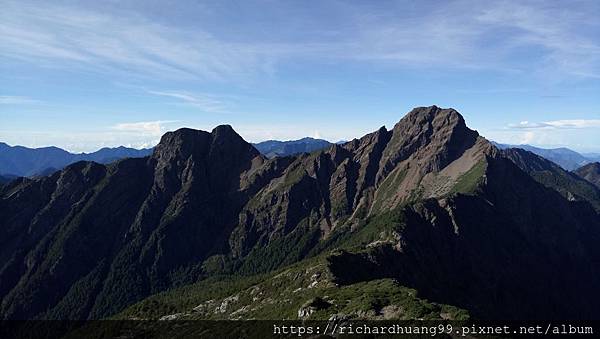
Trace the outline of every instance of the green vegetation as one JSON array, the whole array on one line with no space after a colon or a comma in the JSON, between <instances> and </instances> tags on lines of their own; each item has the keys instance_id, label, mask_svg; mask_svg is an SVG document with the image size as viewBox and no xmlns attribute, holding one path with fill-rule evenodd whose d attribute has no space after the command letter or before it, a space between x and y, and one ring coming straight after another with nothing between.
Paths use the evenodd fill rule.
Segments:
<instances>
[{"instance_id":1,"label":"green vegetation","mask_svg":"<svg viewBox=\"0 0 600 339\"><path fill-rule=\"evenodd\" d=\"M308 219L303 219L292 232L271 240L267 246L257 246L242 260L235 259L224 255L212 256L203 262L203 271L208 275L221 274L235 274L246 276L265 273L290 265L303 259L317 256L334 249L358 250L375 241L392 241L396 232L402 228L404 220L402 211L403 206L362 220L354 228L343 224L339 226L325 239L321 239L321 232L319 228L308 226Z\"/></svg>"},{"instance_id":2,"label":"green vegetation","mask_svg":"<svg viewBox=\"0 0 600 339\"><path fill-rule=\"evenodd\" d=\"M337 200L332 200L331 203L331 216L335 218L340 218L345 216L348 214L349 210L348 206L349 204L347 197L344 195L341 199Z\"/></svg>"},{"instance_id":3,"label":"green vegetation","mask_svg":"<svg viewBox=\"0 0 600 339\"><path fill-rule=\"evenodd\" d=\"M376 318L411 319L440 319L441 312L450 318L460 320L468 318L468 312L452 306L434 304L417 297L417 291L399 285L394 279L379 279L325 290L324 293L332 303L327 309L316 310L310 319L328 319L331 314L342 314L360 317Z\"/></svg>"},{"instance_id":4,"label":"green vegetation","mask_svg":"<svg viewBox=\"0 0 600 339\"><path fill-rule=\"evenodd\" d=\"M316 227L310 227L307 219L304 219L289 233L270 240L268 246L255 246L243 260L233 258L227 255L219 255L211 256L203 262L202 267L205 276L234 274L242 276L261 274L282 268L307 258L316 257L333 249L359 250L371 243L378 241L393 241L396 232L402 228L404 219L401 207L361 220L355 228L347 224L340 224L326 239L321 239L321 230Z\"/></svg>"},{"instance_id":5,"label":"green vegetation","mask_svg":"<svg viewBox=\"0 0 600 339\"><path fill-rule=\"evenodd\" d=\"M306 319L319 320L328 319L333 313L352 318L375 319L438 319L442 318L462 320L470 317L466 311L451 306L432 303L418 297L416 291L402 286L392 279L382 279L342 286L338 286L332 283L332 277L325 264L324 256L306 260L282 270L263 275L241 278L226 277L209 279L202 282L156 295L130 307L114 318L156 319L168 315L174 315L178 319Z\"/></svg>"},{"instance_id":6,"label":"green vegetation","mask_svg":"<svg viewBox=\"0 0 600 339\"><path fill-rule=\"evenodd\" d=\"M419 186L411 191L409 196L406 200L407 203L413 203L418 201L422 199L425 189L419 182Z\"/></svg>"},{"instance_id":7,"label":"green vegetation","mask_svg":"<svg viewBox=\"0 0 600 339\"><path fill-rule=\"evenodd\" d=\"M295 161L295 162L290 165L291 170L288 171L285 175L283 183L284 187L289 187L297 183L307 174L304 166L302 166L302 156Z\"/></svg>"},{"instance_id":8,"label":"green vegetation","mask_svg":"<svg viewBox=\"0 0 600 339\"><path fill-rule=\"evenodd\" d=\"M323 240L314 247L309 254L315 255L322 252L335 249L356 250L363 248L369 244L379 240L384 241L392 239L395 232L400 231L404 224L403 206L369 217L365 220L361 220L358 225L353 230L349 225L345 225L338 228L327 238Z\"/></svg>"},{"instance_id":9,"label":"green vegetation","mask_svg":"<svg viewBox=\"0 0 600 339\"><path fill-rule=\"evenodd\" d=\"M246 275L267 272L291 264L300 260L306 256L312 247L319 241L320 231L318 228L310 228L305 218L290 234L284 235L270 242L268 246L257 246L248 254L239 270L240 273Z\"/></svg>"},{"instance_id":10,"label":"green vegetation","mask_svg":"<svg viewBox=\"0 0 600 339\"><path fill-rule=\"evenodd\" d=\"M164 315L174 313L195 307L199 302L212 299L223 298L237 291L245 289L254 285L262 281L270 275L256 275L247 277L233 276L214 276L196 283L188 285L156 294L137 303L129 307L110 319L156 319Z\"/></svg>"},{"instance_id":11,"label":"green vegetation","mask_svg":"<svg viewBox=\"0 0 600 339\"><path fill-rule=\"evenodd\" d=\"M470 169L459 177L451 192L452 193L473 194L482 181L484 175L487 168L487 162L484 160L480 160Z\"/></svg>"},{"instance_id":12,"label":"green vegetation","mask_svg":"<svg viewBox=\"0 0 600 339\"><path fill-rule=\"evenodd\" d=\"M469 317L467 312L452 306L435 304L417 297L417 291L402 286L394 279L381 279L338 286L329 268L327 259L332 250L341 249L353 251L363 251L366 245L379 241L395 241L396 232L402 228L404 221L402 207L368 218L353 229L348 226L338 228L325 240L318 242L318 231L308 231L306 219L299 227L299 231L273 241L270 245L253 250L239 268L236 274L215 276L197 283L154 295L126 309L114 318L156 319L170 315L178 319L328 319L333 313L352 318L373 319L465 319ZM215 270L227 264L227 258L215 256L204 265ZM255 272L269 272L260 274Z\"/></svg>"}]
</instances>

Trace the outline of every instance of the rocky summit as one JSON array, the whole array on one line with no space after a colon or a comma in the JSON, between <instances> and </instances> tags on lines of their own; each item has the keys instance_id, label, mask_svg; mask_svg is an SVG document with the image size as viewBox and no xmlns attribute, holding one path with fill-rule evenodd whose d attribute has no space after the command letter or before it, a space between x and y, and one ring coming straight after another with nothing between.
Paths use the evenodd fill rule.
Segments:
<instances>
[{"instance_id":1,"label":"rocky summit","mask_svg":"<svg viewBox=\"0 0 600 339\"><path fill-rule=\"evenodd\" d=\"M307 154L266 158L228 126L219 126L211 132L183 129L165 134L151 156L121 160L107 165L81 161L44 178L15 180L0 188L0 315L6 319L94 319L117 315L128 318L194 317L214 318L215 303L219 303L220 318L273 318L286 313L291 318L327 317L340 312L359 317L421 317L419 309L426 307L438 317L447 318L448 310L482 319L598 318L600 262L600 194L597 186L533 154L522 150L500 150L469 128L458 111L431 106L412 109L390 131L384 127L363 137ZM387 304L359 310L339 303L343 295L369 295L379 288L389 292ZM293 294L283 288L294 286L297 299L282 297ZM205 291L213 289L225 294L219 297ZM337 294L337 301L325 298Z\"/></svg>"}]
</instances>

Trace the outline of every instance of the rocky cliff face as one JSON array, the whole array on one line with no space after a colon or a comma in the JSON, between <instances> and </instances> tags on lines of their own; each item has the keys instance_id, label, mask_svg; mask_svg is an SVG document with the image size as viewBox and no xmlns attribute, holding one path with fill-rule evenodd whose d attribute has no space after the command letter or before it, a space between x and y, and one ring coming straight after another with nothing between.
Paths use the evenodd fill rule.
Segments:
<instances>
[{"instance_id":1,"label":"rocky cliff face","mask_svg":"<svg viewBox=\"0 0 600 339\"><path fill-rule=\"evenodd\" d=\"M593 245L598 237L599 217L589 203L596 203L593 194L570 200L560 184L543 186L526 169L535 166L529 158L518 160L500 151L467 127L459 112L434 106L413 109L389 131L383 127L361 138L309 154L267 159L226 125L209 132L183 129L165 134L151 157L124 160L108 165L80 162L43 179L14 181L0 189L0 313L3 318L97 318L110 315L149 295L217 274L265 272L335 248L340 239L364 237L369 220L394 211L403 211L404 223L389 232L376 233L371 245L332 259L332 269L340 282L389 276L426 293L429 297L469 308L481 315L506 316L514 304L502 301L506 296L522 303L524 293L548 293L549 298L533 299L523 310L531 310L548 302L556 306L544 315L593 314L583 305L581 290L591 298L598 298L589 285L597 283L598 275L592 264L599 256ZM363 272L348 274L354 259L365 263ZM573 279L549 274L558 267L574 274ZM562 286L574 290L560 298L551 289ZM571 300L573 309L557 310ZM515 318L531 315L525 311L515 314Z\"/></svg>"},{"instance_id":2,"label":"rocky cliff face","mask_svg":"<svg viewBox=\"0 0 600 339\"><path fill-rule=\"evenodd\" d=\"M424 198L441 197L456 190L461 178L477 165L484 162L486 155L495 152L493 146L475 132L467 128L463 119L454 109L442 109L434 106L412 110L390 132L383 127L375 132L341 145L334 145L323 151L292 158L271 160L266 167L280 166L282 162L290 162L282 172L262 187L242 210L239 225L232 235L230 242L236 255L245 255L258 244L265 245L270 241L296 231L299 225L311 230L318 229L322 239L338 225L349 223L356 225L364 218L407 202Z\"/></svg>"}]
</instances>

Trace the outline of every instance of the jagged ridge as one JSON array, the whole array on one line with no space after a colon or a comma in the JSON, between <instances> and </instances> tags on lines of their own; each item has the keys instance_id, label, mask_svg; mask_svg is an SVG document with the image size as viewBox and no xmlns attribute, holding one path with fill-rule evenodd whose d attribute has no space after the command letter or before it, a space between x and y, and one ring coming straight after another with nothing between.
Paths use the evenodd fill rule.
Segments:
<instances>
[{"instance_id":1,"label":"jagged ridge","mask_svg":"<svg viewBox=\"0 0 600 339\"><path fill-rule=\"evenodd\" d=\"M235 272L247 274L269 271L331 248L342 234L359 234L369 218L401 208L409 216L395 237L373 245L382 252L393 241L391 256L416 268L440 256L457 257L469 264L478 254L467 250L479 242L493 247L510 245L514 239L529 239L538 245L523 248L524 254L508 256L504 260L523 260L519 255L535 257L540 253L552 252L548 266L565 265L581 268L580 278L590 284L597 282L597 273L587 265L598 258L587 239L597 239L598 220L596 212L585 202L570 202L558 193L539 184L477 133L467 128L460 113L434 106L413 109L390 132L384 127L364 137L314 153L266 160L228 126L218 126L211 133L187 129L165 134L149 158L123 160L107 166L79 162L47 178L14 181L1 190L0 211L0 279L1 313L3 318L97 318L113 314L148 295L214 275ZM442 301L462 286L450 283L456 277L448 272L457 268L442 260L440 272L422 272L413 279L396 270L396 265L362 278L371 279L385 273ZM468 299L464 294L449 301L476 310L495 288ZM490 211L485 215L498 221L471 233L483 219L477 219L469 211L486 207ZM496 244L483 241L491 230L504 230L499 236L506 241ZM473 271L469 271L463 283L485 281ZM478 265L506 265L490 255ZM556 237L570 238L577 247L574 253ZM429 232L403 233L435 226L438 220L449 220ZM546 278L548 269L545 265L540 274L527 279ZM440 290L427 281L437 281L448 286ZM547 299L562 305L568 296ZM427 254L423 257L410 256L410 249ZM473 236L452 241L456 234L469 234ZM510 291L528 286L506 285ZM577 290L594 293L580 283ZM545 236L540 240L534 236L538 229ZM544 213L554 213L553 218L544 217ZM592 314L585 307L580 314ZM562 314L576 314L570 308ZM569 223L574 227L564 227L559 223ZM429 244L430 237L440 240ZM342 278L343 269L335 272ZM428 200L424 208L416 207Z\"/></svg>"}]
</instances>

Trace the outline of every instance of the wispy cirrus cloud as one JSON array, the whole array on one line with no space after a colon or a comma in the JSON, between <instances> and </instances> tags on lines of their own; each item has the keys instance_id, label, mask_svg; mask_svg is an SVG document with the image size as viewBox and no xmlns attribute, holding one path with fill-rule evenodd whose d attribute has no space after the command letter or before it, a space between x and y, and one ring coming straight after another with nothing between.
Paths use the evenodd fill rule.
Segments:
<instances>
[{"instance_id":1,"label":"wispy cirrus cloud","mask_svg":"<svg viewBox=\"0 0 600 339\"><path fill-rule=\"evenodd\" d=\"M561 120L549 121L545 123L551 127L560 128L600 128L600 119L574 119L572 120Z\"/></svg>"},{"instance_id":2,"label":"wispy cirrus cloud","mask_svg":"<svg viewBox=\"0 0 600 339\"><path fill-rule=\"evenodd\" d=\"M517 124L510 124L508 128L517 129L569 129L592 128L600 128L600 119L567 119L565 120L557 120L541 122L536 122L522 121Z\"/></svg>"},{"instance_id":3,"label":"wispy cirrus cloud","mask_svg":"<svg viewBox=\"0 0 600 339\"><path fill-rule=\"evenodd\" d=\"M149 75L170 78L201 78L215 80L252 73L264 64L260 50L253 46L217 40L213 35L201 30L187 30L156 23L142 16L131 13L102 13L79 7L55 5L48 3L6 2L3 7L2 21L0 25L1 56L54 67L76 66L103 72L125 72L143 76Z\"/></svg>"},{"instance_id":4,"label":"wispy cirrus cloud","mask_svg":"<svg viewBox=\"0 0 600 339\"><path fill-rule=\"evenodd\" d=\"M40 101L29 97L21 96L0 96L0 104L7 105L15 105L32 104L36 104L40 103Z\"/></svg>"},{"instance_id":5,"label":"wispy cirrus cloud","mask_svg":"<svg viewBox=\"0 0 600 339\"><path fill-rule=\"evenodd\" d=\"M503 46L510 53L522 51L527 48L534 48L535 53L532 62L529 66L534 71L547 71L552 74L563 73L575 76L593 78L600 78L600 41L597 37L600 29L599 23L588 20L590 13L599 12L600 8L596 2L578 2L577 6L566 8L563 4L547 2L537 2L496 2L492 5L485 8L482 15L477 18L484 24L500 29L511 29L516 31L503 36Z\"/></svg>"},{"instance_id":6,"label":"wispy cirrus cloud","mask_svg":"<svg viewBox=\"0 0 600 339\"><path fill-rule=\"evenodd\" d=\"M206 94L193 94L189 92L185 91L158 91L148 90L147 93L159 96L173 98L178 100L182 104L195 107L203 111L207 112L218 113L222 113L226 111L228 105L222 100L218 99L214 96Z\"/></svg>"},{"instance_id":7,"label":"wispy cirrus cloud","mask_svg":"<svg viewBox=\"0 0 600 339\"><path fill-rule=\"evenodd\" d=\"M591 1L568 7L556 3L507 1L495 2L467 1L451 1L432 5L424 2L411 6L397 4L384 8L357 3L331 3L322 14L332 19L332 26L316 27L317 35L308 29L301 39L274 21L254 22L256 26L222 17L230 28L244 34L233 37L202 25L202 19L193 25L178 25L174 22L152 20L141 11L133 13L117 10L96 12L84 6L64 6L43 2L34 3L5 1L0 28L0 56L63 67L85 67L96 71L127 72L140 76L156 76L231 81L249 76L272 74L281 63L300 60L326 61L349 60L407 66L469 68L542 73L551 69L551 74L590 78L600 78L600 45L598 24L588 18L595 13L600 14L599 6ZM309 14L293 16L294 24L301 27L310 27L316 23ZM284 2L265 8L292 12Z\"/></svg>"}]
</instances>

